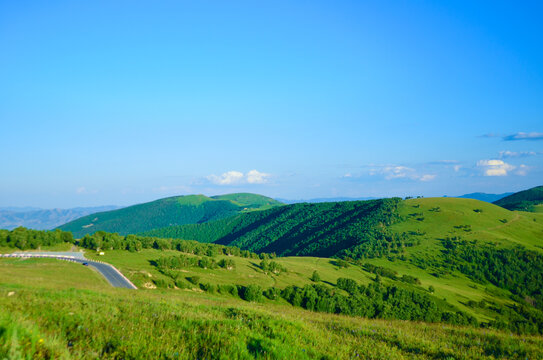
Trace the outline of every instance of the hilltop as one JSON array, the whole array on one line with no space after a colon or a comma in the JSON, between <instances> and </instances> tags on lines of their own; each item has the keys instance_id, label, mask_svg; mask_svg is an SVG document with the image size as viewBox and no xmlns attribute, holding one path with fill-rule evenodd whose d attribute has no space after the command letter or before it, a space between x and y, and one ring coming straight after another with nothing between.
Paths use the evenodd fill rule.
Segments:
<instances>
[{"instance_id":1,"label":"hilltop","mask_svg":"<svg viewBox=\"0 0 543 360\"><path fill-rule=\"evenodd\" d=\"M175 196L111 211L96 213L75 220L58 227L60 230L70 231L78 238L98 231L115 232L123 235L142 232L162 227L186 224L199 223L220 219L241 213L271 208L282 204L278 201L264 196L253 194L242 193L209 197L202 195Z\"/></svg>"},{"instance_id":2,"label":"hilltop","mask_svg":"<svg viewBox=\"0 0 543 360\"><path fill-rule=\"evenodd\" d=\"M494 202L497 205L505 208L511 210L518 210L534 212L543 212L543 186L539 186L530 189L518 192Z\"/></svg>"},{"instance_id":3,"label":"hilltop","mask_svg":"<svg viewBox=\"0 0 543 360\"><path fill-rule=\"evenodd\" d=\"M515 213L489 203L471 199L451 198L425 198L405 200L392 198L375 200L330 203L292 204L255 213L246 213L207 223L166 227L145 232L144 235L162 237L187 239L235 246L255 252L274 252L281 256L347 256L355 258L366 258L407 251L419 243L427 241L434 242L447 236L459 236L514 245L520 243L532 247L541 238L542 224L524 214Z\"/></svg>"},{"instance_id":4,"label":"hilltop","mask_svg":"<svg viewBox=\"0 0 543 360\"><path fill-rule=\"evenodd\" d=\"M257 252L274 252L281 256L334 256L340 251L354 248L367 240L382 236L379 232L382 225L392 224L396 217L399 198L364 201L292 204L263 211L243 214L204 224L196 224L168 227L145 232L144 235L162 237L191 239L203 242L214 242L220 244L234 246Z\"/></svg>"}]
</instances>

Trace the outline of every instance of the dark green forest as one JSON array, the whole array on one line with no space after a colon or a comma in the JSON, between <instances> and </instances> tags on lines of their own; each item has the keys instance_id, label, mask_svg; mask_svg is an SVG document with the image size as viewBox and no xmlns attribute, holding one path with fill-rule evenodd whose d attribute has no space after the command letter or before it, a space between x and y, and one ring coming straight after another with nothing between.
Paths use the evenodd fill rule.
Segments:
<instances>
[{"instance_id":1,"label":"dark green forest","mask_svg":"<svg viewBox=\"0 0 543 360\"><path fill-rule=\"evenodd\" d=\"M177 225L203 223L233 216L242 212L281 205L281 203L263 196L252 194L231 194L211 198L201 195L180 196L167 198L116 210L98 213L83 217L63 225L59 229L72 232L75 237L79 238L87 234L91 234L97 231L104 231L123 235L139 233L158 228Z\"/></svg>"},{"instance_id":2,"label":"dark green forest","mask_svg":"<svg viewBox=\"0 0 543 360\"><path fill-rule=\"evenodd\" d=\"M530 189L518 192L494 202L494 204L505 208L509 210L534 211L534 206L536 205L543 204L543 186L539 186Z\"/></svg>"},{"instance_id":3,"label":"dark green forest","mask_svg":"<svg viewBox=\"0 0 543 360\"><path fill-rule=\"evenodd\" d=\"M0 247L16 248L22 250L38 249L44 246L52 246L64 243L66 242L73 243L74 240L71 232L65 232L60 230L50 231L28 229L21 227L9 231L0 229Z\"/></svg>"},{"instance_id":4,"label":"dark green forest","mask_svg":"<svg viewBox=\"0 0 543 360\"><path fill-rule=\"evenodd\" d=\"M396 198L376 200L311 204L305 203L278 207L263 211L248 213L212 222L169 227L145 232L144 235L174 238L193 239L199 241L235 246L256 252L276 253L281 256L319 256L323 257L344 256L355 258L382 256L391 252L401 252L403 247L414 245L405 234L392 234L387 231L387 227L400 219L396 209L402 199Z\"/></svg>"}]
</instances>

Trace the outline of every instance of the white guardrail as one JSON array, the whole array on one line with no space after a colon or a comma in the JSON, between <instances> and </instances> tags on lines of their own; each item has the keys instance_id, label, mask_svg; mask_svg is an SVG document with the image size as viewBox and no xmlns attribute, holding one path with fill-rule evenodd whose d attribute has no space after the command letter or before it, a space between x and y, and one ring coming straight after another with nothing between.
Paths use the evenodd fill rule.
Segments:
<instances>
[{"instance_id":1,"label":"white guardrail","mask_svg":"<svg viewBox=\"0 0 543 360\"><path fill-rule=\"evenodd\" d=\"M112 265L99 260L91 260L84 258L75 257L70 255L48 254L43 254L21 253L12 253L8 254L0 254L0 257L5 258L55 258L61 260L76 262L75 260L83 261L87 261L90 263L95 262L103 264L109 266L133 287L133 289L138 289L134 284L115 267Z\"/></svg>"}]
</instances>

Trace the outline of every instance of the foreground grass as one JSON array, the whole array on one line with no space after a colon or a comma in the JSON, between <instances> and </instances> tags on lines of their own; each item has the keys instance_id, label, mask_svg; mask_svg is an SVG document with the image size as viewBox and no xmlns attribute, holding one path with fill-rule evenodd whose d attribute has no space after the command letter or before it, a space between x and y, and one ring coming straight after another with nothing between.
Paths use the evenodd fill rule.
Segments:
<instances>
[{"instance_id":1,"label":"foreground grass","mask_svg":"<svg viewBox=\"0 0 543 360\"><path fill-rule=\"evenodd\" d=\"M133 291L102 286L101 279L94 277L92 270L75 264L49 260L26 260L22 263L10 264L14 269L9 277L0 276L0 358L101 359L270 359L488 359L504 358L533 359L543 358L543 338L539 336L518 336L496 331L401 321L372 320L311 312L289 306L271 303L248 303L235 298L183 290ZM64 283L50 281L55 277L65 277ZM21 278L13 275L21 269ZM50 271L41 272L45 265Z\"/></svg>"},{"instance_id":2,"label":"foreground grass","mask_svg":"<svg viewBox=\"0 0 543 360\"><path fill-rule=\"evenodd\" d=\"M399 359L416 358L431 359L540 358L543 354L543 339L539 337L515 336L497 332L429 324L392 321L381 321L313 313L289 307L245 303L232 299L224 299L186 292L176 294L126 291L108 291L103 293L84 290L32 290L2 285L0 289L0 305L5 310L0 318L0 355L4 357L18 354L23 357L64 358L91 359L95 358L154 359L160 358L181 359L249 359L253 358L326 359L348 358Z\"/></svg>"}]
</instances>

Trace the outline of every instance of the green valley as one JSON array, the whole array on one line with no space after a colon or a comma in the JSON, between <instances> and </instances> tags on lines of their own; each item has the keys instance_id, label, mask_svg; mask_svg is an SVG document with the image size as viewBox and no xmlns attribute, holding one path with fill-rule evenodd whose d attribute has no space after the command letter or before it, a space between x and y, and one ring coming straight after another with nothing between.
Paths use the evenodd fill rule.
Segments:
<instances>
[{"instance_id":1,"label":"green valley","mask_svg":"<svg viewBox=\"0 0 543 360\"><path fill-rule=\"evenodd\" d=\"M137 358L139 354L159 354L165 358L278 358L330 358L383 357L386 352L389 358L536 358L543 357L543 214L510 210L478 200L455 198L386 199L329 203L280 205L246 193L213 198L212 202L226 201L237 208L233 215L205 222L165 227L141 233L97 231L74 239L69 231L0 230L0 247L3 251L81 247L89 258L113 264L140 289L131 292L108 287L104 280L86 268L50 260L0 259L0 291L12 295L0 297L0 304L11 311L0 320L0 354L45 354L68 358ZM160 341L148 342L144 326L160 334ZM183 204L201 205L211 201L187 196ZM67 317L55 307L73 309L74 318ZM44 306L47 311L41 318L34 315ZM128 329L121 337L116 328ZM183 338L177 347L174 338Z\"/></svg>"}]
</instances>

